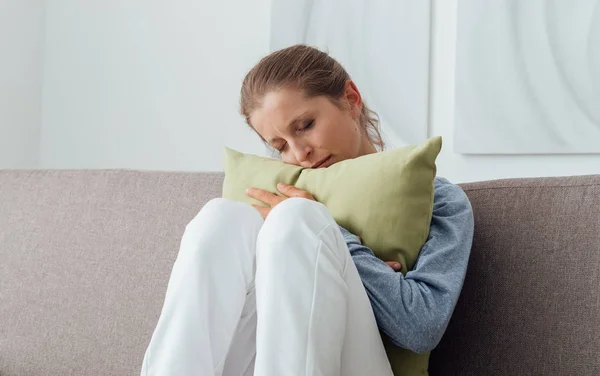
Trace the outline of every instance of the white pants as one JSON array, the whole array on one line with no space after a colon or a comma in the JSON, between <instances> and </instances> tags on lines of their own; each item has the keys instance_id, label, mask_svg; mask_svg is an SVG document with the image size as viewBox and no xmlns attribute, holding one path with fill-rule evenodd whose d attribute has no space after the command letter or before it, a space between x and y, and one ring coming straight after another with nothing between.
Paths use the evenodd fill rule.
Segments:
<instances>
[{"instance_id":1,"label":"white pants","mask_svg":"<svg viewBox=\"0 0 600 376\"><path fill-rule=\"evenodd\" d=\"M375 376L392 374L368 298L338 226L325 206L321 203L299 198L290 198L276 206L264 221L256 209L249 205L224 199L215 199L209 202L187 226L171 273L161 314L144 357L141 376L225 375L230 376L340 375Z\"/></svg>"}]
</instances>

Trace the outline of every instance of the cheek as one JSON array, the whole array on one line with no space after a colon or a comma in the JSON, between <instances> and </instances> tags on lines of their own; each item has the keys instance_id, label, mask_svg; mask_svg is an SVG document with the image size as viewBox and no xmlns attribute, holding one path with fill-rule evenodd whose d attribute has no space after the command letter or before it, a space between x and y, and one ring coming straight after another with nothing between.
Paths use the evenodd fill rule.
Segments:
<instances>
[{"instance_id":1,"label":"cheek","mask_svg":"<svg viewBox=\"0 0 600 376\"><path fill-rule=\"evenodd\" d=\"M354 150L360 145L361 139L361 132L359 127L353 119L343 114L335 114L335 116L331 116L322 120L317 131L310 138L312 144L319 148L327 149L330 151L346 154L352 154Z\"/></svg>"},{"instance_id":2,"label":"cheek","mask_svg":"<svg viewBox=\"0 0 600 376\"><path fill-rule=\"evenodd\" d=\"M348 119L343 131L346 136L344 137L346 143L356 147L361 144L362 137L362 133L360 127L356 122L351 119Z\"/></svg>"},{"instance_id":3,"label":"cheek","mask_svg":"<svg viewBox=\"0 0 600 376\"><path fill-rule=\"evenodd\" d=\"M351 157L355 157L361 148L362 143L364 135L360 126L353 121L348 131L349 135L347 142L347 152Z\"/></svg>"},{"instance_id":4,"label":"cheek","mask_svg":"<svg viewBox=\"0 0 600 376\"><path fill-rule=\"evenodd\" d=\"M281 159L284 163L296 165L300 165L299 164L295 157L292 153L286 153L286 154L281 156Z\"/></svg>"}]
</instances>

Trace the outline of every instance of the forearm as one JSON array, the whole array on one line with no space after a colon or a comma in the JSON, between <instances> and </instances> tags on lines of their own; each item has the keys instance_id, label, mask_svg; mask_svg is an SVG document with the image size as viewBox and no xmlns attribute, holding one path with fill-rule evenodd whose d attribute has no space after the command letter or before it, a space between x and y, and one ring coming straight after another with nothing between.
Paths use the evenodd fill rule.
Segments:
<instances>
[{"instance_id":1,"label":"forearm","mask_svg":"<svg viewBox=\"0 0 600 376\"><path fill-rule=\"evenodd\" d=\"M462 283L454 288L450 286L453 282L449 280L440 281L438 274L429 276L424 273L410 272L405 276L401 273L393 271L387 264L373 256L370 249L361 246L352 252L352 256L372 306L380 330L388 336L394 344L415 352L428 352L436 346L444 332L454 308L456 291L460 290Z\"/></svg>"},{"instance_id":2,"label":"forearm","mask_svg":"<svg viewBox=\"0 0 600 376\"><path fill-rule=\"evenodd\" d=\"M416 264L405 276L392 270L386 263L375 257L370 249L362 245L357 237L342 229L343 234L371 302L374 313L380 328L395 344L416 352L424 352L433 349L442 337L447 326L461 291L470 253L473 234L473 216L470 203L462 190L444 179L436 178L436 187L433 212L429 236L419 255Z\"/></svg>"}]
</instances>

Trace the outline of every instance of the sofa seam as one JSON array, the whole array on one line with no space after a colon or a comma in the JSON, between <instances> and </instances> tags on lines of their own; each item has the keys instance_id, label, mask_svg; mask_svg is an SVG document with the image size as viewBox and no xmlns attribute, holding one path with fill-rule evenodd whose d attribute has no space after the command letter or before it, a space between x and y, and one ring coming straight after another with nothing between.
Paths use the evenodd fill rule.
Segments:
<instances>
[{"instance_id":1,"label":"sofa seam","mask_svg":"<svg viewBox=\"0 0 600 376\"><path fill-rule=\"evenodd\" d=\"M470 191L491 190L508 189L528 189L551 188L567 188L590 187L600 187L600 184L588 184L566 185L545 185L523 186L510 186L488 187L476 187L470 188L459 184L463 190L467 192Z\"/></svg>"}]
</instances>

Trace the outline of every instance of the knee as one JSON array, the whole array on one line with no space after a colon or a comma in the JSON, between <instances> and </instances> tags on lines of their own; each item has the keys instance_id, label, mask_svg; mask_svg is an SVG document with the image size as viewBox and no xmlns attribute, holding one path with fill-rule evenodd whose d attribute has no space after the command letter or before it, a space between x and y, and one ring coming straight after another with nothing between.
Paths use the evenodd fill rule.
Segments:
<instances>
[{"instance_id":1,"label":"knee","mask_svg":"<svg viewBox=\"0 0 600 376\"><path fill-rule=\"evenodd\" d=\"M261 273L269 274L278 270L291 270L291 268L313 268L316 261L319 257L319 253L325 248L326 258L332 256L336 265L343 265L345 261L344 254L347 249L337 225L326 206L318 202L301 198L290 198L277 205L269 214L258 236L257 249L257 265L260 264Z\"/></svg>"},{"instance_id":2,"label":"knee","mask_svg":"<svg viewBox=\"0 0 600 376\"><path fill-rule=\"evenodd\" d=\"M209 257L235 257L234 253L238 251L239 247L231 246L233 239L241 241L255 241L263 222L260 213L250 205L243 203L221 198L217 198L207 202L197 215L187 224L181 242L181 251L192 253L194 258L198 257L202 259Z\"/></svg>"},{"instance_id":3,"label":"knee","mask_svg":"<svg viewBox=\"0 0 600 376\"><path fill-rule=\"evenodd\" d=\"M204 206L186 226L186 232L200 232L208 229L213 230L227 229L233 232L240 228L243 228L245 224L259 221L263 222L257 210L247 204L222 198L216 198L207 202Z\"/></svg>"},{"instance_id":4,"label":"knee","mask_svg":"<svg viewBox=\"0 0 600 376\"><path fill-rule=\"evenodd\" d=\"M331 215L325 205L316 201L303 198L289 198L284 201L271 210L267 218L266 222L271 225L275 224L282 230L288 227L296 226L300 223L314 224L318 227L333 222Z\"/></svg>"},{"instance_id":5,"label":"knee","mask_svg":"<svg viewBox=\"0 0 600 376\"><path fill-rule=\"evenodd\" d=\"M289 198L273 208L267 217L261 230L258 238L262 248L268 249L269 254L285 249L289 246L290 242L301 241L306 242L312 239L318 242L321 231L327 227L333 225L337 226L328 209L322 204L318 202L302 198Z\"/></svg>"}]
</instances>

